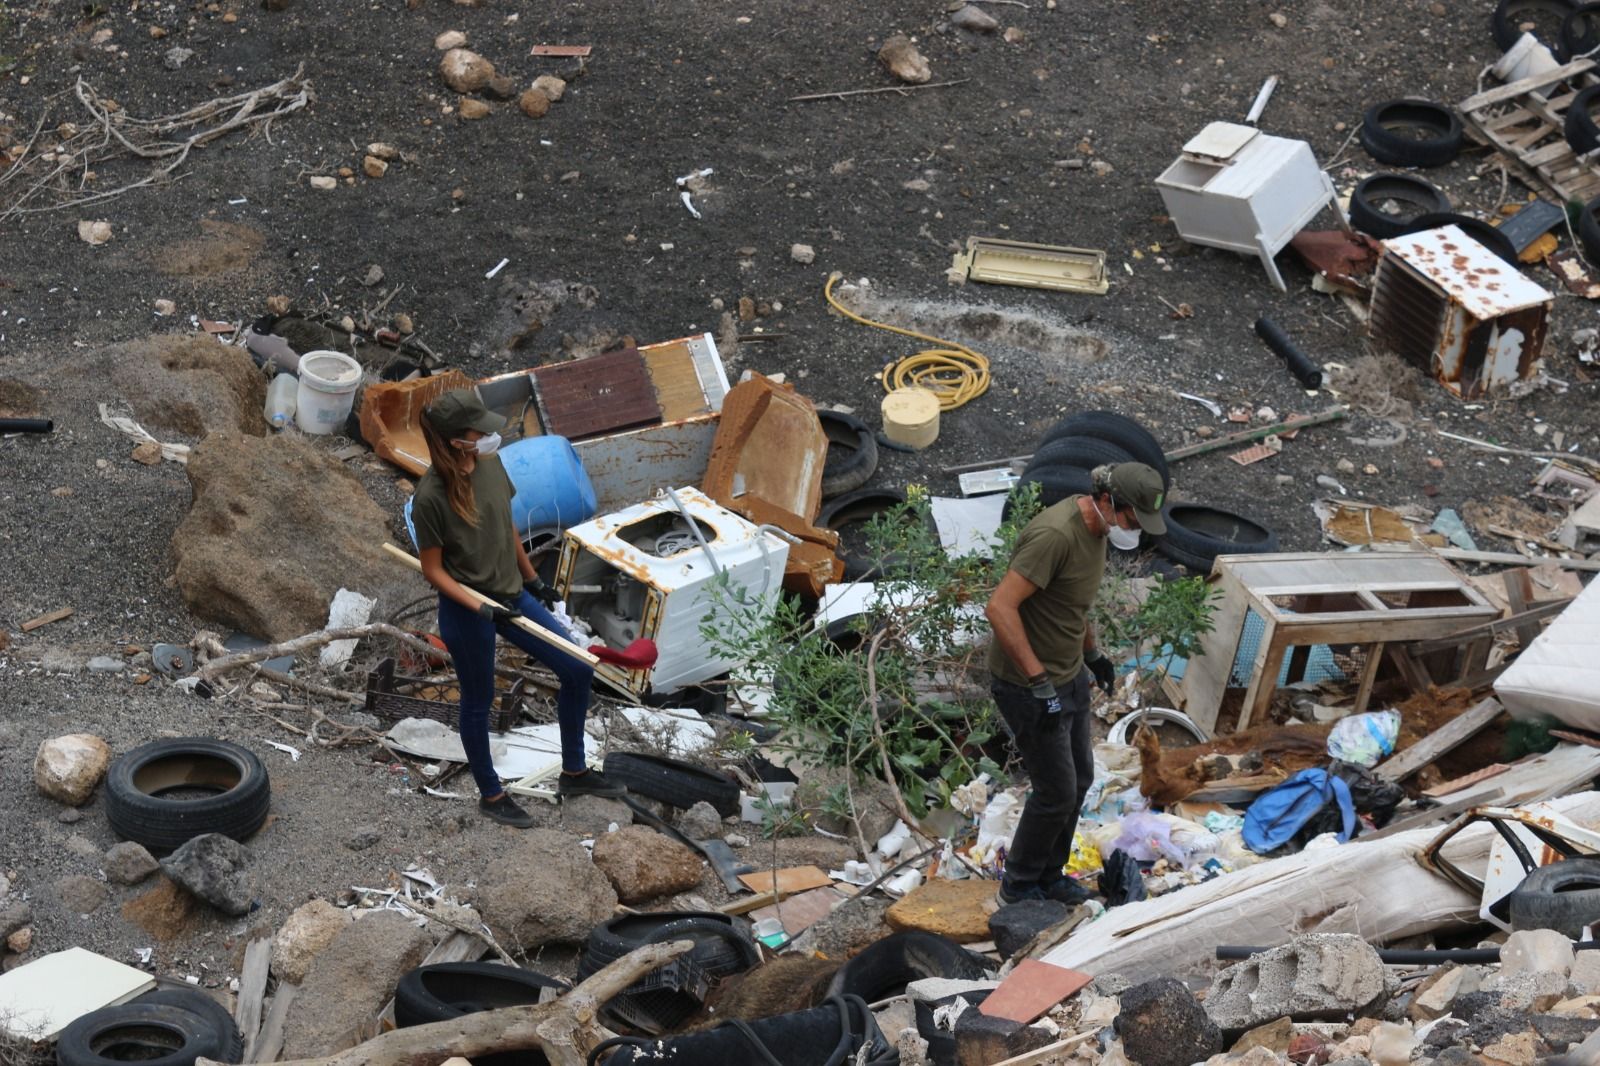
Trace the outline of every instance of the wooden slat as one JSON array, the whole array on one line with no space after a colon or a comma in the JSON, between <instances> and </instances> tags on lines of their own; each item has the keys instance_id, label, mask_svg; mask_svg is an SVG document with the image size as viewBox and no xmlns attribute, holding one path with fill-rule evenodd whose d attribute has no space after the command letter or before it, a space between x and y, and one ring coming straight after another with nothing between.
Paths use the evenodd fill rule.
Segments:
<instances>
[{"instance_id":1,"label":"wooden slat","mask_svg":"<svg viewBox=\"0 0 1600 1066\"><path fill-rule=\"evenodd\" d=\"M1461 102L1459 109L1462 113L1471 112L1490 105L1512 100L1531 91L1544 88L1590 70L1594 67L1594 61L1587 59L1580 59L1543 73L1476 94Z\"/></svg>"},{"instance_id":2,"label":"wooden slat","mask_svg":"<svg viewBox=\"0 0 1600 1066\"><path fill-rule=\"evenodd\" d=\"M259 938L247 944L242 967L238 997L235 1007L235 1020L244 1039L245 1062L255 1061L251 1056L261 1027L263 1002L267 985L272 943L271 938Z\"/></svg>"},{"instance_id":3,"label":"wooden slat","mask_svg":"<svg viewBox=\"0 0 1600 1066\"><path fill-rule=\"evenodd\" d=\"M1502 794L1499 789L1488 789L1424 811L1413 813L1371 833L1365 833L1355 839L1353 843L1371 842L1413 829L1451 818L1475 806L1495 804Z\"/></svg>"},{"instance_id":4,"label":"wooden slat","mask_svg":"<svg viewBox=\"0 0 1600 1066\"><path fill-rule=\"evenodd\" d=\"M1376 770L1378 776L1391 781L1399 781L1434 761L1481 731L1501 712L1502 708L1497 700L1489 698L1462 713L1415 744L1381 763Z\"/></svg>"},{"instance_id":5,"label":"wooden slat","mask_svg":"<svg viewBox=\"0 0 1600 1066\"><path fill-rule=\"evenodd\" d=\"M283 1049L285 1038L285 1024L289 1008L298 991L298 986L280 981L274 994L264 1022L250 1054L244 1057L248 1063L269 1063L276 1062Z\"/></svg>"},{"instance_id":6,"label":"wooden slat","mask_svg":"<svg viewBox=\"0 0 1600 1066\"><path fill-rule=\"evenodd\" d=\"M1383 655L1385 645L1380 643L1368 647L1360 677L1356 698L1352 713L1360 714L1365 712Z\"/></svg>"},{"instance_id":7,"label":"wooden slat","mask_svg":"<svg viewBox=\"0 0 1600 1066\"><path fill-rule=\"evenodd\" d=\"M1484 129L1490 131L1500 131L1513 124L1522 122L1533 116L1525 109L1519 107L1482 124Z\"/></svg>"},{"instance_id":8,"label":"wooden slat","mask_svg":"<svg viewBox=\"0 0 1600 1066\"><path fill-rule=\"evenodd\" d=\"M1447 560L1519 566L1537 566L1547 564L1563 569L1594 572L1600 572L1600 559L1573 559L1539 556L1524 556L1514 553L1481 551L1447 548L1432 549L1434 554Z\"/></svg>"},{"instance_id":9,"label":"wooden slat","mask_svg":"<svg viewBox=\"0 0 1600 1066\"><path fill-rule=\"evenodd\" d=\"M1530 572L1525 569L1507 570L1503 578L1507 593L1510 610L1514 616L1524 616L1534 595ZM1537 621L1523 620L1516 624L1515 629L1520 645L1525 650L1531 645L1542 629Z\"/></svg>"},{"instance_id":10,"label":"wooden slat","mask_svg":"<svg viewBox=\"0 0 1600 1066\"><path fill-rule=\"evenodd\" d=\"M21 623L20 628L22 632L27 633L37 628L63 620L71 616L75 612L73 607L63 607L30 619Z\"/></svg>"}]
</instances>

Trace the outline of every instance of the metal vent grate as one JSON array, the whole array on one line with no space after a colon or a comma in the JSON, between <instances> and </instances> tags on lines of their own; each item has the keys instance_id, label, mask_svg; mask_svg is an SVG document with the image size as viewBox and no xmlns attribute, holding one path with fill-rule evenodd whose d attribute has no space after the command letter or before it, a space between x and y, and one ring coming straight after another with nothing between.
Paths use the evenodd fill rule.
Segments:
<instances>
[{"instance_id":1,"label":"metal vent grate","mask_svg":"<svg viewBox=\"0 0 1600 1066\"><path fill-rule=\"evenodd\" d=\"M1429 373L1444 342L1442 334L1449 306L1445 296L1396 254L1386 252L1380 260L1375 277L1371 304L1370 333L1373 339Z\"/></svg>"}]
</instances>

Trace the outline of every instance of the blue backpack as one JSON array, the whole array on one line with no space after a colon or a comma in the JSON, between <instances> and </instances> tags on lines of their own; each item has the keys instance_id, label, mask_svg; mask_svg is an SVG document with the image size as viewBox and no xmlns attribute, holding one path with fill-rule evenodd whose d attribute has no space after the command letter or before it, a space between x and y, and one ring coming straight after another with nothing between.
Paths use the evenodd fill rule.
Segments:
<instances>
[{"instance_id":1,"label":"blue backpack","mask_svg":"<svg viewBox=\"0 0 1600 1066\"><path fill-rule=\"evenodd\" d=\"M1247 810L1242 832L1245 845L1258 854L1271 852L1292 840L1300 829L1331 801L1337 802L1342 821L1342 830L1337 837L1341 843L1350 839L1356 828L1356 814L1351 793L1346 782L1322 769L1311 768L1297 773L1257 798Z\"/></svg>"}]
</instances>

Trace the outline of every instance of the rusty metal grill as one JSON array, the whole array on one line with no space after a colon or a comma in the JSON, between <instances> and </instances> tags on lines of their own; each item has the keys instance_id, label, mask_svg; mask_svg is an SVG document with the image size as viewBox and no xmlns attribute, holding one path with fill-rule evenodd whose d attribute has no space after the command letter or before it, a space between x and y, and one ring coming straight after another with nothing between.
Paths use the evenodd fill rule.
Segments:
<instances>
[{"instance_id":1,"label":"rusty metal grill","mask_svg":"<svg viewBox=\"0 0 1600 1066\"><path fill-rule=\"evenodd\" d=\"M635 347L576 361L538 369L534 373L534 390L542 422L547 432L573 440L660 422L662 418L660 402L643 359Z\"/></svg>"},{"instance_id":2,"label":"rusty metal grill","mask_svg":"<svg viewBox=\"0 0 1600 1066\"><path fill-rule=\"evenodd\" d=\"M1416 271L1394 254L1384 254L1380 260L1374 280L1369 332L1373 339L1431 374L1435 369L1435 360L1444 342L1443 335L1449 304L1443 295Z\"/></svg>"}]
</instances>

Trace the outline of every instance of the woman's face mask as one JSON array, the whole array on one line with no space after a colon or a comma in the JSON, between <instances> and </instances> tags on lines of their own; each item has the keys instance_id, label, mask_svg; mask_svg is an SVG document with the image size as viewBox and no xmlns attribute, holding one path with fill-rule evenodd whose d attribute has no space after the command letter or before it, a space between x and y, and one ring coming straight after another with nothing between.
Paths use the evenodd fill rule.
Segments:
<instances>
[{"instance_id":1,"label":"woman's face mask","mask_svg":"<svg viewBox=\"0 0 1600 1066\"><path fill-rule=\"evenodd\" d=\"M503 440L499 433L493 433L481 437L474 441L460 441L469 451L473 451L480 456L488 456L494 454L499 448Z\"/></svg>"}]
</instances>

